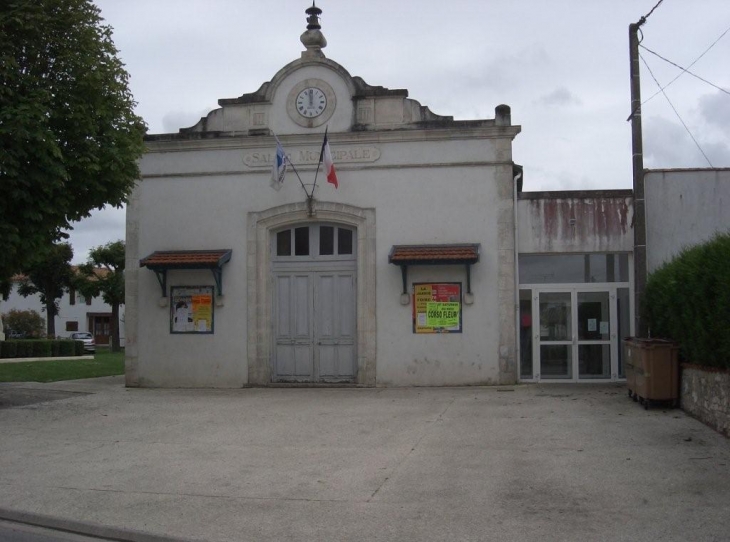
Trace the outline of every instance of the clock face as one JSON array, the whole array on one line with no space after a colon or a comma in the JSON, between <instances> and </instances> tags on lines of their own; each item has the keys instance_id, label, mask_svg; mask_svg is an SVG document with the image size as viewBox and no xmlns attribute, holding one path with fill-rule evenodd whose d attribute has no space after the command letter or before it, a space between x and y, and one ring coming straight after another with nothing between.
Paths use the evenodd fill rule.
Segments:
<instances>
[{"instance_id":1,"label":"clock face","mask_svg":"<svg viewBox=\"0 0 730 542\"><path fill-rule=\"evenodd\" d=\"M327 105L327 99L323 91L315 87L308 87L304 89L297 95L295 103L296 109L299 114L306 118L312 118L317 117L323 113Z\"/></svg>"}]
</instances>

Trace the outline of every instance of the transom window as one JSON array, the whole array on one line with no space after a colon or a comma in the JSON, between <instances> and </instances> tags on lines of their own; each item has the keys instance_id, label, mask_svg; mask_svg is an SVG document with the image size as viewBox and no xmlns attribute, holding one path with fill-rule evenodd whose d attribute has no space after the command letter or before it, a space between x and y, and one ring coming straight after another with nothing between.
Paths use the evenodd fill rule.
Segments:
<instances>
[{"instance_id":1,"label":"transom window","mask_svg":"<svg viewBox=\"0 0 730 542\"><path fill-rule=\"evenodd\" d=\"M273 251L277 260L313 259L317 260L338 259L354 259L356 251L355 246L356 239L353 229L332 224L311 224L284 229L276 233L273 240Z\"/></svg>"},{"instance_id":2,"label":"transom window","mask_svg":"<svg viewBox=\"0 0 730 542\"><path fill-rule=\"evenodd\" d=\"M520 284L554 284L577 283L602 283L629 282L628 253L594 253L592 254L519 254L519 274Z\"/></svg>"}]
</instances>

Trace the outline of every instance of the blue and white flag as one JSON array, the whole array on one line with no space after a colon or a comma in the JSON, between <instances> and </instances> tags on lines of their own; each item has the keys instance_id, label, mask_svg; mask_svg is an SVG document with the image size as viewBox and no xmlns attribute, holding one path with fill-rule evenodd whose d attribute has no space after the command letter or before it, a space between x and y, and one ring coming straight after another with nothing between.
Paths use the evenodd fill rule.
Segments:
<instances>
[{"instance_id":1,"label":"blue and white flag","mask_svg":"<svg viewBox=\"0 0 730 542\"><path fill-rule=\"evenodd\" d=\"M281 143L277 140L277 146L274 161L272 166L271 181L270 183L273 188L278 191L283 184L286 172L287 164L287 158Z\"/></svg>"}]
</instances>

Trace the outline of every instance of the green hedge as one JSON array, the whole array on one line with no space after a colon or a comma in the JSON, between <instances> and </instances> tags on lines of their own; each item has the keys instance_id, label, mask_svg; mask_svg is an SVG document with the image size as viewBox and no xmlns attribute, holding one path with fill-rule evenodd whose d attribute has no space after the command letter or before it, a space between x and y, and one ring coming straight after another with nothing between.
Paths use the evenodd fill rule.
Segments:
<instances>
[{"instance_id":1,"label":"green hedge","mask_svg":"<svg viewBox=\"0 0 730 542\"><path fill-rule=\"evenodd\" d=\"M66 356L75 356L75 345L76 341L70 340L59 340L60 347L59 352L59 356L65 357Z\"/></svg>"},{"instance_id":2,"label":"green hedge","mask_svg":"<svg viewBox=\"0 0 730 542\"><path fill-rule=\"evenodd\" d=\"M0 341L0 358L27 358L40 357L79 356L84 355L84 346L82 341L66 340L52 340L39 339L35 340L14 340Z\"/></svg>"},{"instance_id":3,"label":"green hedge","mask_svg":"<svg viewBox=\"0 0 730 542\"><path fill-rule=\"evenodd\" d=\"M644 310L652 336L672 339L680 344L682 359L693 364L730 369L730 232L717 236L707 243L686 249L670 262L664 265L649 276L644 299Z\"/></svg>"}]
</instances>

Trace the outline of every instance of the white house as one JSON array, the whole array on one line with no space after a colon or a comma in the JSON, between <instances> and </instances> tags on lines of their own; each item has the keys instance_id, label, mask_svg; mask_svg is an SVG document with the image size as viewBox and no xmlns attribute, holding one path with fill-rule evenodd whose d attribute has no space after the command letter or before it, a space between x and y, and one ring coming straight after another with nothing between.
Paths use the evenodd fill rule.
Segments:
<instances>
[{"instance_id":1,"label":"white house","mask_svg":"<svg viewBox=\"0 0 730 542\"><path fill-rule=\"evenodd\" d=\"M101 297L86 298L72 288L70 291L66 291L58 301L59 313L55 318L55 328L57 337L67 337L75 331L89 332L94 335L96 345L110 345L110 335L111 307L103 301ZM14 281L10 295L7 301L0 301L0 313L4 314L14 309L19 310L33 310L39 313L43 318L47 318L44 307L38 294L24 297L18 293L18 283ZM121 347L125 345L125 336L124 331L125 317L124 304L120 308L119 320L120 340Z\"/></svg>"}]
</instances>

